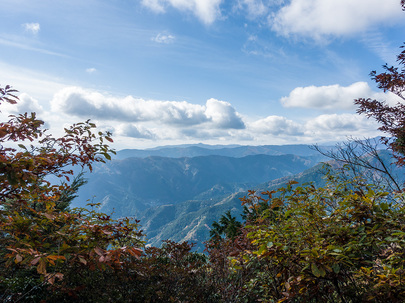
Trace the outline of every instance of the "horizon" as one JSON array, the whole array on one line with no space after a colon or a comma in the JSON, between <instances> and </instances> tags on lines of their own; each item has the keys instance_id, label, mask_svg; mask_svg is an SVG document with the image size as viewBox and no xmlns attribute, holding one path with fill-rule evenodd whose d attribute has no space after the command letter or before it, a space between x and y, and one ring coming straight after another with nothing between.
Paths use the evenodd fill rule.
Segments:
<instances>
[{"instance_id":1,"label":"horizon","mask_svg":"<svg viewBox=\"0 0 405 303\"><path fill-rule=\"evenodd\" d=\"M2 7L5 13L0 22L0 85L10 85L19 91L20 102L17 106L2 105L0 116L4 121L10 114L35 111L54 135L60 136L64 126L92 118L100 130L113 132L114 149L147 149L161 146L191 144L259 146L264 145L324 144L343 141L348 137L367 138L381 135L376 122L356 113L353 99L360 98L384 99L390 104L402 101L392 94L379 91L369 76L371 70L382 71L383 64L394 65L404 41L405 17L398 0L358 0L354 1L314 0L237 0L145 0L130 2L111 2L106 0L68 1L32 0L3 0Z\"/></svg>"}]
</instances>

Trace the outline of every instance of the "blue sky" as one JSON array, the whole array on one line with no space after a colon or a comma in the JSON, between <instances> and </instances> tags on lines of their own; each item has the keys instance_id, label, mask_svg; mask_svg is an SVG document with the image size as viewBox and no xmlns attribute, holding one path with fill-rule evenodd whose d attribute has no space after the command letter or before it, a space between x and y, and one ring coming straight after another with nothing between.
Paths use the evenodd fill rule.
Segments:
<instances>
[{"instance_id":1,"label":"blue sky","mask_svg":"<svg viewBox=\"0 0 405 303\"><path fill-rule=\"evenodd\" d=\"M18 106L3 106L2 117L21 111L36 111L56 136L64 126L90 118L103 130L111 130L114 135L114 148L140 148L171 144L189 143L265 145L270 144L320 143L341 140L349 136L361 137L376 136L376 124L354 113L353 98L367 97L396 102L395 96L378 91L369 77L370 70L379 70L384 63L393 64L404 39L405 12L401 11L399 0L161 0L89 0L85 1L13 0L2 0L2 17L0 21L0 85L9 84L19 90L21 101Z\"/></svg>"}]
</instances>

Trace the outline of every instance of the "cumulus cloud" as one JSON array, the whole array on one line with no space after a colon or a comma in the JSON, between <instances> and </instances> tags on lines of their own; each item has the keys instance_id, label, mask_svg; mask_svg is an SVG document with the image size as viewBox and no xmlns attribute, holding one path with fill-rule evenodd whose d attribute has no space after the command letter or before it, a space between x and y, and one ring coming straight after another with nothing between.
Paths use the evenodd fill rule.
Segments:
<instances>
[{"instance_id":1,"label":"cumulus cloud","mask_svg":"<svg viewBox=\"0 0 405 303\"><path fill-rule=\"evenodd\" d=\"M199 18L202 22L206 24L210 24L214 22L220 15L220 5L223 0L142 0L143 5L158 13L162 13L166 11L166 7L170 6L181 11L191 12Z\"/></svg>"},{"instance_id":2,"label":"cumulus cloud","mask_svg":"<svg viewBox=\"0 0 405 303\"><path fill-rule=\"evenodd\" d=\"M26 31L31 33L35 35L40 31L40 24L38 23L24 23L26 24L22 24L22 25L25 30Z\"/></svg>"},{"instance_id":3,"label":"cumulus cloud","mask_svg":"<svg viewBox=\"0 0 405 303\"><path fill-rule=\"evenodd\" d=\"M354 99L361 98L370 98L388 102L388 103L392 104L400 101L400 99L391 93L377 93L372 91L372 90L366 82L357 82L349 86L345 87L339 85L319 86L297 87L286 97L281 98L281 103L286 107L292 107L311 108L324 110L351 109L355 109Z\"/></svg>"},{"instance_id":4,"label":"cumulus cloud","mask_svg":"<svg viewBox=\"0 0 405 303\"><path fill-rule=\"evenodd\" d=\"M293 0L288 4L283 7L269 18L273 30L284 36L295 35L299 35L313 38L319 40L326 36L333 35L341 36L363 31L379 23L389 23L403 18L400 6L400 1L396 0L387 0L383 1L379 0L338 0Z\"/></svg>"},{"instance_id":5,"label":"cumulus cloud","mask_svg":"<svg viewBox=\"0 0 405 303\"><path fill-rule=\"evenodd\" d=\"M235 110L230 103L218 100L211 98L206 103L206 107L205 114L213 123L217 128L232 129L241 129L246 128L239 114Z\"/></svg>"},{"instance_id":6,"label":"cumulus cloud","mask_svg":"<svg viewBox=\"0 0 405 303\"><path fill-rule=\"evenodd\" d=\"M243 128L244 124L241 117L229 103L213 99L208 100L205 106L186 102L170 101L162 101L137 99L130 96L123 98L117 98L106 96L98 92L86 90L78 87L68 87L57 92L52 101L52 107L54 111L58 111L83 117L91 117L100 119L109 120L135 122L143 122L152 121L156 123L161 123L174 126L185 126L198 125L206 123L215 128Z\"/></svg>"},{"instance_id":7,"label":"cumulus cloud","mask_svg":"<svg viewBox=\"0 0 405 303\"><path fill-rule=\"evenodd\" d=\"M28 113L34 112L38 114L40 114L43 112L43 108L36 99L32 98L29 94L23 93L19 95L19 99L17 103L18 104L12 104L6 103L2 104L2 110L10 114L18 114L27 112Z\"/></svg>"},{"instance_id":8,"label":"cumulus cloud","mask_svg":"<svg viewBox=\"0 0 405 303\"><path fill-rule=\"evenodd\" d=\"M153 37L152 40L158 43L169 44L171 43L175 40L175 36L168 34L164 34L160 33L156 35L158 36Z\"/></svg>"},{"instance_id":9,"label":"cumulus cloud","mask_svg":"<svg viewBox=\"0 0 405 303\"><path fill-rule=\"evenodd\" d=\"M295 122L284 117L278 116L269 116L265 118L258 120L254 122L249 125L249 129L250 129L256 133L276 135L276 136L280 135L287 136L298 136L303 134L302 127L301 125Z\"/></svg>"}]
</instances>

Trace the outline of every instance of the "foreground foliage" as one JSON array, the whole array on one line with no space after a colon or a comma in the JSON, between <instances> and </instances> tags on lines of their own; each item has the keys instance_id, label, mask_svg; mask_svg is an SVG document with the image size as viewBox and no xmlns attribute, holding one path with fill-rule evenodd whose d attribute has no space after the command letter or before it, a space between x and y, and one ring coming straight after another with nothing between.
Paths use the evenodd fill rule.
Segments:
<instances>
[{"instance_id":1,"label":"foreground foliage","mask_svg":"<svg viewBox=\"0 0 405 303\"><path fill-rule=\"evenodd\" d=\"M80 175L69 185L72 167L76 165L92 169L92 164L110 158L110 150L104 141L112 141L108 133L94 134L95 125L88 121L76 124L65 130L65 136L57 139L47 134L43 127L44 122L36 118L35 113L26 114L11 116L9 120L0 124L0 259L0 299L6 302L10 302L27 300L32 302L46 298L50 290L55 290L73 297L89 288L85 280L77 281L78 276L102 271L121 270L131 258L139 258L143 244L137 222L128 218L117 220L93 210L81 209L69 210L69 203L75 197L74 192L83 182ZM15 104L18 100L13 89L8 86L0 90L0 104L4 102ZM53 177L59 180L58 184L53 184L48 180Z\"/></svg>"},{"instance_id":2,"label":"foreground foliage","mask_svg":"<svg viewBox=\"0 0 405 303\"><path fill-rule=\"evenodd\" d=\"M244 201L254 209L259 201L267 203L268 207L252 225L245 227L250 230L247 236L256 246L252 251L245 251L242 255L242 259L234 263L236 268L243 268L260 261L266 271L259 270L255 283L250 282L245 286L248 291L261 289L261 297L271 302L381 302L388 299L392 302L402 302L405 291L405 287L402 282L405 277L404 265L405 261L405 207L403 194L398 194L393 198L388 194L358 180L338 182L333 177L327 188L302 187L281 189L277 192L266 192L267 198L252 194Z\"/></svg>"}]
</instances>

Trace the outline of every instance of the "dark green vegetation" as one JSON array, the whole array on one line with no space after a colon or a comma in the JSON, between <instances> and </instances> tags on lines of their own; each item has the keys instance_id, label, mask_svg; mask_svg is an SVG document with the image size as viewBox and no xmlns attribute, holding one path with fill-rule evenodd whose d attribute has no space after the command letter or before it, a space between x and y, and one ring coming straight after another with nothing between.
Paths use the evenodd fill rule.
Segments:
<instances>
[{"instance_id":1,"label":"dark green vegetation","mask_svg":"<svg viewBox=\"0 0 405 303\"><path fill-rule=\"evenodd\" d=\"M70 167L93 168L94 164L110 158L112 152L105 143L112 141L108 133L93 133L95 125L89 122L79 123L65 130L64 137L55 138L44 133L43 121L37 120L34 113L14 116L0 125L0 301L5 302L315 302L405 302L405 193L401 179L395 179L390 166L379 160L388 156L361 143L350 150L339 149L330 155L335 161L323 167L325 179L306 186L291 180L279 187L286 179L264 184L260 191L251 190L240 200L243 211L243 223L232 212L227 211L212 225L210 241L206 245L206 254L191 252L192 244L167 241L160 247L144 247L144 234L140 231L139 221L125 217L118 219L94 210L97 205L91 203L87 208L71 208L71 202L83 181L79 175L74 179ZM405 107L401 103L393 107L375 100L357 99L359 111L380 122L382 131L388 134L390 138L382 139L394 156L393 162L398 166L405 165ZM373 73L373 78L383 90L393 92L402 98L405 90L405 69L384 66L386 72L378 75ZM198 204L178 204L172 210L162 205L161 214L191 211L198 211ZM0 88L0 102L16 103L18 99L10 87ZM309 179L318 168L301 174L302 181ZM399 64L405 65L405 50L398 56ZM51 175L64 182L60 183L49 182ZM222 204L228 203L225 197Z\"/></svg>"}]
</instances>

